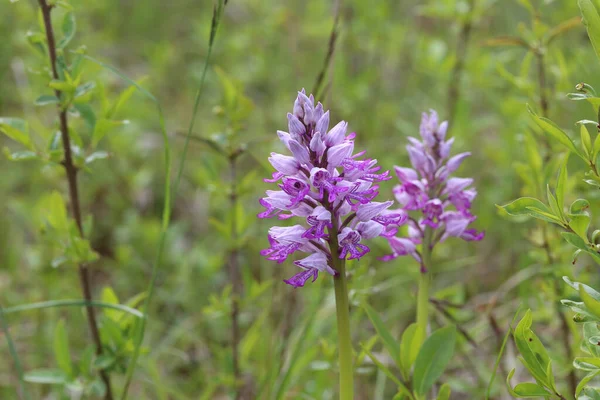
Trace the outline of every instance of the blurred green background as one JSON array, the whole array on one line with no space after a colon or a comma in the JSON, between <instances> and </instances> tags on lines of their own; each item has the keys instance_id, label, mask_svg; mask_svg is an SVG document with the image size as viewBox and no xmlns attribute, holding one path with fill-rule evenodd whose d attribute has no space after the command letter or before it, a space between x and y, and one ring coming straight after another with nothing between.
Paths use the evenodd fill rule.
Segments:
<instances>
[{"instance_id":1,"label":"blurred green background","mask_svg":"<svg viewBox=\"0 0 600 400\"><path fill-rule=\"evenodd\" d=\"M281 151L275 130L287 130L286 112L290 111L298 89L311 90L324 63L335 14L339 14L339 33L321 101L331 110L333 121L344 119L358 135L357 144L386 169L407 164L406 136L417 136L421 112L433 108L450 121L450 134L456 138L454 152L471 151L474 155L458 170L459 176L474 177L479 195L474 205L478 228L487 231L485 240L478 243L447 242L436 251L435 297L463 305L446 311L475 341L476 347L463 340L447 375L455 399L482 399L498 350L498 343L521 302L539 311L538 334L561 357L565 356L560 340L552 340L560 330L556 293L551 282L571 268L570 249L554 231L550 243L558 256L552 266L545 263L543 250L535 246L540 233L534 221L518 223L501 216L495 207L524 194L535 195L519 176L526 158L525 136L530 135L548 157L558 156L560 149L545 151L543 134L534 132L525 104L540 110L536 56L517 46L488 46L490 39L505 36L535 37L529 30L540 32L580 15L575 1L534 1L534 16L521 2L485 0L323 1L229 0L218 34L193 135L247 144L247 150L238 160L241 188L240 207L234 211L241 222L240 263L244 289L241 299L241 364L244 398L334 399L337 388L333 286L327 276L297 291L281 282L296 271L290 261L280 265L265 260L257 253L267 246L266 231L275 221L257 220L258 200L270 186L261 181L272 173L266 160L270 151ZM225 399L232 394L230 327L231 288L226 266L229 243L218 228L233 213L227 202L229 173L226 161L201 142L192 140L180 188L174 199L174 212L145 342L131 394L134 399ZM92 247L102 256L91 268L96 299L109 286L123 302L146 290L158 241L164 194L163 146L155 106L135 93L117 116L130 122L109 132L99 146L111 156L95 162L79 178L84 215L93 215ZM89 54L120 69L155 95L163 106L173 151L174 166L178 165L207 49L212 13L212 1L74 1L78 32L71 49L84 44ZM39 199L56 188L66 194L66 182L62 168L35 162L15 163L1 157L0 170L0 305L7 307L51 299L80 298L76 269L67 266L51 267L54 251L40 231ZM54 107L34 107L33 100L49 90L39 72L43 62L26 43L27 31L38 30L37 2L0 3L0 115L28 118L32 131L51 132L56 114ZM368 300L397 336L413 319L418 265L406 257L384 264L376 259L388 251L384 240L374 241L370 256L350 264L354 344L369 341L375 331L358 304ZM580 81L598 85L598 64L582 24L576 23L551 42L545 54L550 118L577 138L574 121L595 118L589 106L567 100L565 96ZM73 360L89 341L84 312L77 308L57 308L6 315L26 370L53 367L52 339L57 320L66 319ZM357 399L391 399L396 388L366 359L357 368ZM254 106L234 128L223 114L224 90L217 71L219 67ZM86 68L86 79L96 80L95 102L101 102L101 92L112 99L126 87L118 78L90 63ZM16 399L17 381L4 339L0 341L0 399ZM599 283L587 259L581 259L574 270L592 285ZM62 398L54 388L29 384L35 398ZM492 392L495 399L507 398L501 372ZM380 199L391 199L395 180L382 183ZM449 315L435 313L434 326L447 324ZM510 347L502 371L516 363ZM569 364L564 357L556 368L565 376ZM574 176L584 170L575 161L569 170ZM19 145L0 137L1 144L15 150ZM599 199L596 192L586 194L590 200ZM122 378L113 378L117 392Z\"/></svg>"}]
</instances>

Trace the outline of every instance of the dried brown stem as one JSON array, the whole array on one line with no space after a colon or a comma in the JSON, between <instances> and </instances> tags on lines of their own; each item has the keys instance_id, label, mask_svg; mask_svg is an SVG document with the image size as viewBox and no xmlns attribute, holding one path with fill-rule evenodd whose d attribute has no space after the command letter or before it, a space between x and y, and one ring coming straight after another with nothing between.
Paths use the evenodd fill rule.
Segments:
<instances>
[{"instance_id":1,"label":"dried brown stem","mask_svg":"<svg viewBox=\"0 0 600 400\"><path fill-rule=\"evenodd\" d=\"M80 235L84 236L82 221L80 204L77 181L77 169L74 164L71 150L67 112L65 108L59 104L58 109L59 113L60 129L64 153L64 159L62 163L65 169L68 182L71 208L73 217L75 221ZM46 36L48 44L48 49L53 78L56 80L60 79L56 66L57 62L56 44L51 19L51 14L52 6L47 3L47 0L39 0L39 2L42 13ZM96 355L102 355L102 344L96 319L94 310L91 305L87 305L86 310L89 328L96 348ZM92 293L88 267L84 264L80 264L78 268L80 283L84 298L88 302L92 302ZM106 387L105 399L109 400L113 399L109 375L101 369L100 376ZM56 97L60 99L61 95L59 90L55 90Z\"/></svg>"}]
</instances>

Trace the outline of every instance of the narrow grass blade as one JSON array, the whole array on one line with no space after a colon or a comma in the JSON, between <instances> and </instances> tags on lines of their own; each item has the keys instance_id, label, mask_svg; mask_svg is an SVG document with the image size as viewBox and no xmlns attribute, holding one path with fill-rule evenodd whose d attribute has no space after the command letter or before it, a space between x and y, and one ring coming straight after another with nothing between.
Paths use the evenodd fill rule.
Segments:
<instances>
[{"instance_id":1,"label":"narrow grass blade","mask_svg":"<svg viewBox=\"0 0 600 400\"><path fill-rule=\"evenodd\" d=\"M107 308L125 312L126 313L133 315L139 318L144 318L144 314L138 310L123 305L92 301L91 303L80 299L66 299L64 300L56 300L33 303L4 308L4 314L8 314L27 311L59 307L82 307L89 306L103 308Z\"/></svg>"},{"instance_id":2,"label":"narrow grass blade","mask_svg":"<svg viewBox=\"0 0 600 400\"><path fill-rule=\"evenodd\" d=\"M6 321L4 314L5 314L5 310L0 306L0 328L5 336L11 358L13 359L14 367L17 373L18 377L20 390L22 395L24 399L29 400L30 398L28 393L25 387L23 379L24 373L21 361L16 350L12 337L10 333L8 324Z\"/></svg>"},{"instance_id":3,"label":"narrow grass blade","mask_svg":"<svg viewBox=\"0 0 600 400\"><path fill-rule=\"evenodd\" d=\"M494 380L502 358L503 353L509 338L512 330L512 326L515 322L521 310L522 305L520 305L515 314L507 331L505 335L498 355L496 360L488 386L486 391L486 395L485 399L488 400L490 399L490 395Z\"/></svg>"}]
</instances>

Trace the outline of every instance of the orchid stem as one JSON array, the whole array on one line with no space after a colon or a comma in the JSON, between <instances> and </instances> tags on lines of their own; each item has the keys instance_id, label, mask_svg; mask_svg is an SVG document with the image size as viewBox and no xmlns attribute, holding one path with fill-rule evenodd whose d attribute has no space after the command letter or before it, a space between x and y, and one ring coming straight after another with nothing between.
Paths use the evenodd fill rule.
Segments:
<instances>
[{"instance_id":1,"label":"orchid stem","mask_svg":"<svg viewBox=\"0 0 600 400\"><path fill-rule=\"evenodd\" d=\"M353 350L351 342L348 295L347 282L345 274L345 260L340 260L335 267L339 275L334 278L334 282L336 305L337 323L338 331L339 353L340 385L340 400L353 400Z\"/></svg>"},{"instance_id":2,"label":"orchid stem","mask_svg":"<svg viewBox=\"0 0 600 400\"><path fill-rule=\"evenodd\" d=\"M424 233L423 244L421 253L422 261L422 269L420 274L417 304L417 331L418 335L424 341L427 336L427 331L429 316L429 294L431 282L431 243L433 230L429 227L427 227Z\"/></svg>"},{"instance_id":3,"label":"orchid stem","mask_svg":"<svg viewBox=\"0 0 600 400\"><path fill-rule=\"evenodd\" d=\"M337 273L334 279L334 285L336 306L339 352L339 400L353 400L354 396L353 375L353 351L351 339L348 292L346 275L345 260L339 258L339 248L336 235L331 235L329 242L332 258L332 264ZM334 218L333 225L333 232L338 232L338 221Z\"/></svg>"}]
</instances>

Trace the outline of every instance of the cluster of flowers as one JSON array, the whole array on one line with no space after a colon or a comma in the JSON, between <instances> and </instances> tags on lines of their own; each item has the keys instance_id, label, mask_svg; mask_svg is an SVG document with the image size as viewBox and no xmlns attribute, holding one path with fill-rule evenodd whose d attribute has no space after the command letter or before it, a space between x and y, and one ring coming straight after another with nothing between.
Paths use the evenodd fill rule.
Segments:
<instances>
[{"instance_id":1,"label":"cluster of flowers","mask_svg":"<svg viewBox=\"0 0 600 400\"><path fill-rule=\"evenodd\" d=\"M402 211L410 216L406 221L408 228L408 237L388 237L393 253L384 257L383 260L390 260L400 256L411 255L421 264L422 272L426 270L416 246L422 243L427 228L432 229L432 238L431 247L449 237L458 237L468 241L478 241L484 238L484 233L468 227L477 218L470 212L471 204L477 193L471 186L474 179L451 177L452 173L457 170L464 159L470 155L468 152L449 157L453 139L445 140L448 124L446 120L439 125L437 112L431 110L430 114L423 113L420 129L421 141L409 136L410 144L406 147L413 168L394 167L401 184L394 187L394 193Z\"/></svg>"},{"instance_id":2,"label":"cluster of flowers","mask_svg":"<svg viewBox=\"0 0 600 400\"><path fill-rule=\"evenodd\" d=\"M288 113L288 132L278 131L279 137L292 156L272 153L269 160L276 171L266 182L277 183L280 190L268 190L260 203L266 210L258 215L261 219L276 216L281 220L296 217L302 218L306 223L283 227L275 226L270 229L268 235L270 247L260 253L269 259L281 263L296 251L307 252L308 256L293 263L303 270L284 282L295 287L302 287L308 279L316 280L320 271L334 276L338 273L334 268L334 257L342 259L359 259L370 250L362 241L379 236L392 237L397 233L397 226L405 223L407 216L403 211L396 212L388 210L393 201L377 202L373 201L378 194L378 182L391 179L389 171L381 172L375 159L363 158L365 151L353 154L355 133L346 134L347 123L342 121L329 130L330 116L328 111L324 111L321 103L315 104L313 96L307 96L303 89L298 95L293 106L293 113Z\"/></svg>"}]
</instances>

